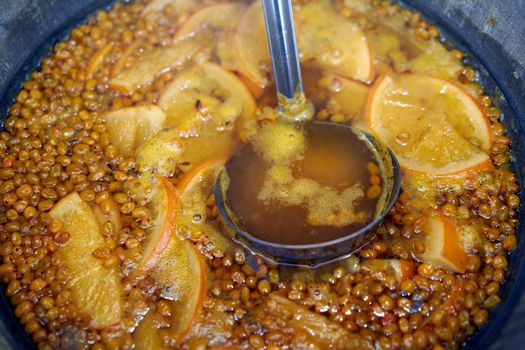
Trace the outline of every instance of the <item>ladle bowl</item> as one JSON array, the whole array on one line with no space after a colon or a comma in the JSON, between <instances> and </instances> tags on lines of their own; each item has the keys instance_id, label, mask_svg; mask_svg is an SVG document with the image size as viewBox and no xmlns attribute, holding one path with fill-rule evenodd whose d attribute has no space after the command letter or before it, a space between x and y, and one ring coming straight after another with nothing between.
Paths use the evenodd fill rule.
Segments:
<instances>
[{"instance_id":1,"label":"ladle bowl","mask_svg":"<svg viewBox=\"0 0 525 350\"><path fill-rule=\"evenodd\" d=\"M381 197L377 204L376 215L367 225L358 230L336 239L313 244L281 244L260 239L249 233L242 225L229 204L228 191L230 181L227 170L229 164L233 158L228 161L220 172L215 184L215 200L225 228L233 240L242 245L250 251L272 262L287 265L317 267L346 257L363 247L374 238L374 230L383 220L390 211L398 196L401 185L401 173L399 164L393 153L386 145L363 130L340 124L338 127L349 129L370 146L371 149L376 151L375 157L378 161L383 187ZM324 122L313 122L319 124L329 124ZM242 148L251 146L246 143Z\"/></svg>"}]
</instances>

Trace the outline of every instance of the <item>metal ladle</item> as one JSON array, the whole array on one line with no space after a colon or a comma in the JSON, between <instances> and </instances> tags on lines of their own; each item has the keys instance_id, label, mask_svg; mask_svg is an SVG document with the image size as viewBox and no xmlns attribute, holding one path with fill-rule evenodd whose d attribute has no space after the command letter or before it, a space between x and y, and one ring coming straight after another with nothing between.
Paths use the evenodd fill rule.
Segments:
<instances>
[{"instance_id":1,"label":"metal ladle","mask_svg":"<svg viewBox=\"0 0 525 350\"><path fill-rule=\"evenodd\" d=\"M253 252L266 258L283 264L296 265L317 266L347 256L370 241L372 229L380 223L393 206L399 193L401 179L400 168L394 154L381 142L362 130L341 124L312 121L314 113L313 105L304 95L299 57L295 33L291 0L262 0L267 36L273 69L280 118L295 123L308 123L308 128L325 127L328 123L333 132L353 132L373 153L379 165L383 186L382 203L372 221L364 227L337 239L313 244L282 244L268 241L255 237L245 230L232 210L227 193L230 181L227 171L228 165L235 156L241 154L242 149L250 145L245 145L227 162L216 183L215 190L216 203L223 220L233 239ZM242 164L248 168L252 165Z\"/></svg>"}]
</instances>

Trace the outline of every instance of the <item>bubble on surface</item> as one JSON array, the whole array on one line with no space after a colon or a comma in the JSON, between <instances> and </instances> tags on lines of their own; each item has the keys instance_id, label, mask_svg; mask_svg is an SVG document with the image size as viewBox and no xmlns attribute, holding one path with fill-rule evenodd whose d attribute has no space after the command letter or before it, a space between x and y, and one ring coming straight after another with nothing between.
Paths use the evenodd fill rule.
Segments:
<instances>
[{"instance_id":1,"label":"bubble on surface","mask_svg":"<svg viewBox=\"0 0 525 350\"><path fill-rule=\"evenodd\" d=\"M290 123L281 122L263 125L253 139L252 144L255 151L261 158L268 162L273 163L288 164L303 157L306 149L306 139L304 130Z\"/></svg>"}]
</instances>

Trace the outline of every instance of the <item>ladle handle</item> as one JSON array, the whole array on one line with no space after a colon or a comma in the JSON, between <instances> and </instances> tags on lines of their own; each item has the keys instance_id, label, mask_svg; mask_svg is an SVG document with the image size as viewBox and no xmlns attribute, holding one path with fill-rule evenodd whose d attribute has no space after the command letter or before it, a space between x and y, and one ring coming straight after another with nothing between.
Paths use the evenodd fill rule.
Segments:
<instances>
[{"instance_id":1,"label":"ladle handle","mask_svg":"<svg viewBox=\"0 0 525 350\"><path fill-rule=\"evenodd\" d=\"M294 24L291 0L262 0L263 10L265 19L267 36L271 57L277 93L290 100L294 98L298 92L303 92L300 66Z\"/></svg>"}]
</instances>

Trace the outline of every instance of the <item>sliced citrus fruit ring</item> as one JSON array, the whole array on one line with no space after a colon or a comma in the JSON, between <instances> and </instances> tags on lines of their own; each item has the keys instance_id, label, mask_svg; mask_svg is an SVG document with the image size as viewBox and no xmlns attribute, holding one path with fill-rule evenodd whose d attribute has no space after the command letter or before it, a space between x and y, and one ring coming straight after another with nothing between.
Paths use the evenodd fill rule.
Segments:
<instances>
[{"instance_id":1,"label":"sliced citrus fruit ring","mask_svg":"<svg viewBox=\"0 0 525 350\"><path fill-rule=\"evenodd\" d=\"M122 295L120 279L115 268L107 268L103 266L103 260L95 258L92 254L97 249L106 247L106 242L101 232L97 221L91 208L76 192L72 192L58 202L50 212L51 218L61 221L65 230L69 233L70 237L69 241L58 249L64 257L64 262L70 274L70 278L67 282L67 287L71 289L72 299L78 309L91 317L91 326L97 328L112 326L120 322L122 313Z\"/></svg>"},{"instance_id":2,"label":"sliced citrus fruit ring","mask_svg":"<svg viewBox=\"0 0 525 350\"><path fill-rule=\"evenodd\" d=\"M88 79L92 78L95 73L102 65L103 64L106 57L109 53L113 47L113 43L107 43L107 44L95 52L95 53L89 62L86 71L86 78Z\"/></svg>"},{"instance_id":3,"label":"sliced citrus fruit ring","mask_svg":"<svg viewBox=\"0 0 525 350\"><path fill-rule=\"evenodd\" d=\"M185 150L181 156L180 163L188 167L188 168L199 164L211 158L226 158L231 155L240 143L230 131L220 131L213 127L206 126L200 131L198 136L185 138L183 139L185 147Z\"/></svg>"},{"instance_id":4,"label":"sliced citrus fruit ring","mask_svg":"<svg viewBox=\"0 0 525 350\"><path fill-rule=\"evenodd\" d=\"M415 268L415 264L412 260L396 259L372 259L362 263L361 266L362 266L373 274L384 273L395 276L397 281L401 282L412 277L414 273Z\"/></svg>"},{"instance_id":5,"label":"sliced citrus fruit ring","mask_svg":"<svg viewBox=\"0 0 525 350\"><path fill-rule=\"evenodd\" d=\"M269 50L267 42L264 19L262 9L262 4L259 0L252 3L246 11L240 21L235 34L233 43L234 49L238 56L239 62L238 72L253 84L254 88L263 89L269 85L270 61Z\"/></svg>"},{"instance_id":6,"label":"sliced citrus fruit ring","mask_svg":"<svg viewBox=\"0 0 525 350\"><path fill-rule=\"evenodd\" d=\"M181 201L181 205L177 219L177 226L187 225L190 226L206 223L206 204L208 197L212 194L216 178L226 159L221 157L208 160L194 167L187 173L183 177L177 185L180 195Z\"/></svg>"},{"instance_id":7,"label":"sliced citrus fruit ring","mask_svg":"<svg viewBox=\"0 0 525 350\"><path fill-rule=\"evenodd\" d=\"M197 321L201 312L206 285L206 272L203 258L190 242L182 240L173 235L151 274L161 289L161 297L170 301L171 313L169 331L178 345L182 342L190 330L193 323ZM156 324L154 313L151 309L146 316L142 319L134 333L135 344L138 349L159 350L164 348L163 343Z\"/></svg>"},{"instance_id":8,"label":"sliced citrus fruit ring","mask_svg":"<svg viewBox=\"0 0 525 350\"><path fill-rule=\"evenodd\" d=\"M332 71L345 77L369 83L373 78L373 57L367 40L363 32L356 25L339 15L328 0L320 0L308 2L300 6L295 13L299 50L301 55L301 61L313 60L318 68Z\"/></svg>"},{"instance_id":9,"label":"sliced citrus fruit ring","mask_svg":"<svg viewBox=\"0 0 525 350\"><path fill-rule=\"evenodd\" d=\"M327 90L330 97L332 97L345 115L356 121L360 121L364 119L367 99L370 90L369 86L357 81L345 78L332 73L326 73L319 82L319 85Z\"/></svg>"},{"instance_id":10,"label":"sliced citrus fruit ring","mask_svg":"<svg viewBox=\"0 0 525 350\"><path fill-rule=\"evenodd\" d=\"M158 332L158 328L155 321L154 311L150 310L146 315L140 322L136 329L133 333L134 344L136 349L159 350L163 349L163 342Z\"/></svg>"},{"instance_id":11,"label":"sliced citrus fruit ring","mask_svg":"<svg viewBox=\"0 0 525 350\"><path fill-rule=\"evenodd\" d=\"M202 309L202 305L206 287L206 272L203 258L197 250L189 241L181 240L178 236L173 235L167 248L162 255L153 272L154 281L161 287L161 296L166 299L171 300L171 307L170 330L177 342L181 342L190 329L192 324L197 320Z\"/></svg>"},{"instance_id":12,"label":"sliced citrus fruit ring","mask_svg":"<svg viewBox=\"0 0 525 350\"><path fill-rule=\"evenodd\" d=\"M454 57L454 54L438 41L434 40L425 40L414 34L409 42L420 54L413 58L408 63L408 67L411 72L429 74L446 79L456 79L463 68L461 62Z\"/></svg>"},{"instance_id":13,"label":"sliced citrus fruit ring","mask_svg":"<svg viewBox=\"0 0 525 350\"><path fill-rule=\"evenodd\" d=\"M232 18L241 16L246 7L243 3L237 2L230 2L232 3L214 4L203 8L190 17L177 32L175 37L175 41L179 40L185 36L194 35L199 32L205 30L209 30L215 33L234 29L237 24Z\"/></svg>"},{"instance_id":14,"label":"sliced citrus fruit ring","mask_svg":"<svg viewBox=\"0 0 525 350\"><path fill-rule=\"evenodd\" d=\"M133 56L138 53L141 48L145 44L145 40L141 38L137 38L139 39L134 40L130 45L124 48L121 48L120 52L117 53L116 60L110 70L110 76L115 76L125 68L127 67L127 65L132 63Z\"/></svg>"},{"instance_id":15,"label":"sliced citrus fruit ring","mask_svg":"<svg viewBox=\"0 0 525 350\"><path fill-rule=\"evenodd\" d=\"M218 174L226 160L224 157L209 158L209 159L194 167L187 173L183 177L177 185L181 198L181 206L176 220L177 224L177 233L181 236L185 237L189 236L191 239L208 243L212 243L213 247L222 249L224 251L233 251L233 242L224 236L217 227L211 223L207 217L207 200L213 193L214 187Z\"/></svg>"},{"instance_id":16,"label":"sliced citrus fruit ring","mask_svg":"<svg viewBox=\"0 0 525 350\"><path fill-rule=\"evenodd\" d=\"M191 194L199 188L207 190L211 190L216 177L220 169L228 158L224 157L213 157L215 158L210 158L203 162L195 166L183 176L177 184L177 187L183 197L185 198Z\"/></svg>"},{"instance_id":17,"label":"sliced citrus fruit ring","mask_svg":"<svg viewBox=\"0 0 525 350\"><path fill-rule=\"evenodd\" d=\"M240 64L238 56L235 50L234 40L237 27L233 28L233 29L223 33L218 40L215 49L215 53L219 60L221 67L228 70L238 72L239 70L238 68ZM257 96L251 89L247 84L247 87L253 94ZM244 78L241 74L240 76L241 80Z\"/></svg>"},{"instance_id":18,"label":"sliced citrus fruit ring","mask_svg":"<svg viewBox=\"0 0 525 350\"><path fill-rule=\"evenodd\" d=\"M387 17L374 10L370 1L356 0L345 0L345 6L355 14L366 18L373 25L363 29L368 35L370 42L375 58L377 73L388 74L393 68L399 72L407 67L410 72L428 74L447 79L455 79L462 68L461 62L455 58L453 53L449 50L438 40L427 40L418 36L416 32L417 28L406 26L405 16L400 12ZM401 47L400 37L403 43L403 51ZM394 61L394 67L390 64Z\"/></svg>"},{"instance_id":19,"label":"sliced citrus fruit ring","mask_svg":"<svg viewBox=\"0 0 525 350\"><path fill-rule=\"evenodd\" d=\"M213 63L207 62L198 67L191 67L179 73L176 79L168 85L159 99L159 104L167 113L166 126L180 130L181 137L197 136L204 124L213 124L216 130L232 130L237 123L241 124L253 118L256 107L253 97L241 81L232 73Z\"/></svg>"},{"instance_id":20,"label":"sliced citrus fruit ring","mask_svg":"<svg viewBox=\"0 0 525 350\"><path fill-rule=\"evenodd\" d=\"M109 112L106 116L106 124L110 138L117 147L119 153L125 156L130 154L142 143L162 128L162 126L166 118L166 114L162 109L155 105L142 105L140 106L129 107Z\"/></svg>"},{"instance_id":21,"label":"sliced citrus fruit ring","mask_svg":"<svg viewBox=\"0 0 525 350\"><path fill-rule=\"evenodd\" d=\"M179 206L179 197L175 188L167 178L162 178L158 184L151 202L151 207L154 217L150 231L148 232L148 236L144 244L142 256L138 267L139 271L147 271L156 265L169 243L174 231L174 226L175 220Z\"/></svg>"},{"instance_id":22,"label":"sliced citrus fruit ring","mask_svg":"<svg viewBox=\"0 0 525 350\"><path fill-rule=\"evenodd\" d=\"M318 313L311 311L306 307L298 304L276 293L272 293L268 297L267 301L262 303L255 315L255 319L261 322L267 329L272 330L279 326L289 328L296 332L303 332L305 335L305 343L311 343L305 348L320 349L355 349L370 350L374 348L368 340L356 333L349 332L339 324Z\"/></svg>"},{"instance_id":23,"label":"sliced citrus fruit ring","mask_svg":"<svg viewBox=\"0 0 525 350\"><path fill-rule=\"evenodd\" d=\"M403 168L432 175L447 175L480 170L492 167L492 163L486 152L490 149L491 141L490 123L480 107L473 98L458 86L440 78L415 74L405 74L396 76L384 76L376 82L368 98L367 105L367 122L370 129L394 151Z\"/></svg>"},{"instance_id":24,"label":"sliced citrus fruit ring","mask_svg":"<svg viewBox=\"0 0 525 350\"><path fill-rule=\"evenodd\" d=\"M111 87L125 94L129 94L139 87L151 83L158 75L180 67L190 59L206 50L199 41L191 40L179 40L175 46L158 47L154 47L146 51L139 57L131 65L120 70L110 79L109 84Z\"/></svg>"},{"instance_id":25,"label":"sliced citrus fruit ring","mask_svg":"<svg viewBox=\"0 0 525 350\"><path fill-rule=\"evenodd\" d=\"M464 273L466 270L468 256L462 244L461 236L456 224L444 215L439 215L434 217L429 218L423 231L425 235L425 252L419 257L420 259L453 272Z\"/></svg>"}]
</instances>

